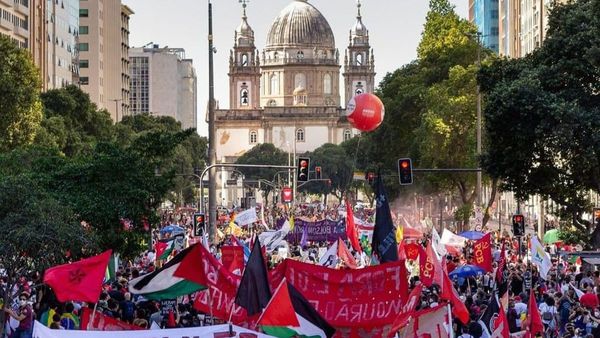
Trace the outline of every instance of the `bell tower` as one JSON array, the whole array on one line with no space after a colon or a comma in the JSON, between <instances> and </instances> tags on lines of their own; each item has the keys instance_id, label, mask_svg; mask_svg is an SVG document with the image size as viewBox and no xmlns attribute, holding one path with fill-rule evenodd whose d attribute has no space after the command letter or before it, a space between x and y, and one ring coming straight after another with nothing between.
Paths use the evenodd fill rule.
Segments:
<instances>
[{"instance_id":1,"label":"bell tower","mask_svg":"<svg viewBox=\"0 0 600 338\"><path fill-rule=\"evenodd\" d=\"M230 53L229 67L230 89L230 109L254 109L259 107L260 102L259 98L260 90L260 66L258 53L254 41L254 32L248 23L247 19L246 10L248 0L240 0L243 9L242 20L235 32L235 37L234 46Z\"/></svg>"},{"instance_id":2,"label":"bell tower","mask_svg":"<svg viewBox=\"0 0 600 338\"><path fill-rule=\"evenodd\" d=\"M373 93L374 89L375 74L374 55L369 42L369 33L362 21L361 8L361 0L357 0L357 20L355 25L350 31L349 44L345 54L344 63L345 97L347 103L353 96L367 92Z\"/></svg>"}]
</instances>

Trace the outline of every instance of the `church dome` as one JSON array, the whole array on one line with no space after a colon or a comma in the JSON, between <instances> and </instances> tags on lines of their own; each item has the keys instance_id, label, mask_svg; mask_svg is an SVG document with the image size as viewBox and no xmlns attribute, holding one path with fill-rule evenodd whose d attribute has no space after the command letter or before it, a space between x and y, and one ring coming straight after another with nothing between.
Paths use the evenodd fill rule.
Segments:
<instances>
[{"instance_id":1,"label":"church dome","mask_svg":"<svg viewBox=\"0 0 600 338\"><path fill-rule=\"evenodd\" d=\"M305 0L295 0L286 7L281 12L272 24L268 34L266 48L294 47L300 47L311 48L318 47L335 49L335 41L333 32L329 24L321 12Z\"/></svg>"}]
</instances>

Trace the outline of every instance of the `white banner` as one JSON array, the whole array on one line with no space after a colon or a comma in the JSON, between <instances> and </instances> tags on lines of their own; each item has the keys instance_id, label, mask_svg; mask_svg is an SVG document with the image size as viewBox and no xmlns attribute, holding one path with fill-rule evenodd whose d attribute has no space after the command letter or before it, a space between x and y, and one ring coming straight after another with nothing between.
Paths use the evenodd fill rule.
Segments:
<instances>
[{"instance_id":1,"label":"white banner","mask_svg":"<svg viewBox=\"0 0 600 338\"><path fill-rule=\"evenodd\" d=\"M235 223L236 223L240 226L242 226L250 224L258 221L257 213L255 208L251 208L249 209L239 213L235 216Z\"/></svg>"},{"instance_id":2,"label":"white banner","mask_svg":"<svg viewBox=\"0 0 600 338\"><path fill-rule=\"evenodd\" d=\"M541 277L545 280L547 280L548 273L552 266L551 260L549 254L545 251L543 246L538 239L537 236L533 236L530 241L531 245L531 260L538 268L540 273L540 277Z\"/></svg>"},{"instance_id":3,"label":"white banner","mask_svg":"<svg viewBox=\"0 0 600 338\"><path fill-rule=\"evenodd\" d=\"M443 244L461 248L465 246L467 239L463 237L457 235L453 233L449 230L445 228L442 234L441 241L442 245Z\"/></svg>"},{"instance_id":4,"label":"white banner","mask_svg":"<svg viewBox=\"0 0 600 338\"><path fill-rule=\"evenodd\" d=\"M212 326L173 329L151 330L129 331L96 331L66 330L53 330L36 321L34 325L33 334L33 338L174 338L197 337L213 338L229 337L229 325L225 324ZM249 338L267 338L272 336L267 335L233 325L232 330L234 334L232 337Z\"/></svg>"}]
</instances>

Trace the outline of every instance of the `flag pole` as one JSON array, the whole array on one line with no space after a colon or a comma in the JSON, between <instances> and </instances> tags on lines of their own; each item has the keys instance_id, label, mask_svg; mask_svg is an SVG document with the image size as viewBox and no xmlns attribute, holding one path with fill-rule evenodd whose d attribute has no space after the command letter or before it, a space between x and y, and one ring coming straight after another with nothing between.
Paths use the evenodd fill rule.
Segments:
<instances>
[{"instance_id":1,"label":"flag pole","mask_svg":"<svg viewBox=\"0 0 600 338\"><path fill-rule=\"evenodd\" d=\"M453 319L451 311L451 306L449 302L447 305L449 320L449 338L454 338L453 331Z\"/></svg>"},{"instance_id":2,"label":"flag pole","mask_svg":"<svg viewBox=\"0 0 600 338\"><path fill-rule=\"evenodd\" d=\"M91 318L89 322L88 321L87 330L89 331L92 326L95 319L96 312L98 304L98 301L97 301L94 306Z\"/></svg>"}]
</instances>

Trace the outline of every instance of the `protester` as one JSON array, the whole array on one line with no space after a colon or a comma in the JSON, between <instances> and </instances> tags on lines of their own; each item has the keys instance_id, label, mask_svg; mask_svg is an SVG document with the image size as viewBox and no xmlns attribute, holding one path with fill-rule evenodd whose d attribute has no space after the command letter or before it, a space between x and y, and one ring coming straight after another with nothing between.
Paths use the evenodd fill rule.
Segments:
<instances>
[{"instance_id":1,"label":"protester","mask_svg":"<svg viewBox=\"0 0 600 338\"><path fill-rule=\"evenodd\" d=\"M5 312L9 314L13 318L19 322L18 326L15 331L12 337L15 338L31 338L32 334L34 315L32 307L28 302L30 295L27 291L24 291L19 294L19 300L18 311L16 312L9 307L5 307Z\"/></svg>"}]
</instances>

